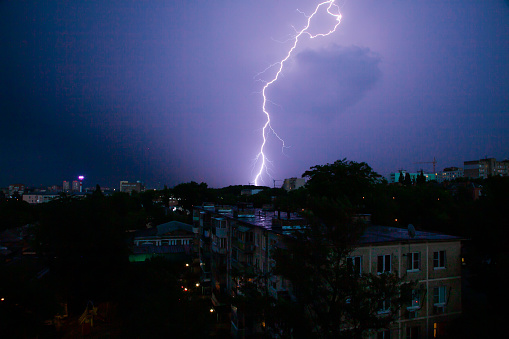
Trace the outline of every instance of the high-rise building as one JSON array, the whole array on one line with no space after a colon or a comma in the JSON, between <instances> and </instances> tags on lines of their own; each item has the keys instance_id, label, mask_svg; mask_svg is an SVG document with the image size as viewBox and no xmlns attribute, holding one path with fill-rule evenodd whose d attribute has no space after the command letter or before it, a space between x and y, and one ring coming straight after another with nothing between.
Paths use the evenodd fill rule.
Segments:
<instances>
[{"instance_id":1,"label":"high-rise building","mask_svg":"<svg viewBox=\"0 0 509 339\"><path fill-rule=\"evenodd\" d=\"M285 179L283 184L282 188L288 191L294 190L304 186L306 182L304 178L300 178L292 177L293 178L289 178Z\"/></svg>"},{"instance_id":2,"label":"high-rise building","mask_svg":"<svg viewBox=\"0 0 509 339\"><path fill-rule=\"evenodd\" d=\"M443 171L438 173L437 180L438 182L451 181L464 176L464 172L463 168L454 167L450 167L448 168L444 168L444 170Z\"/></svg>"},{"instance_id":3,"label":"high-rise building","mask_svg":"<svg viewBox=\"0 0 509 339\"><path fill-rule=\"evenodd\" d=\"M68 192L70 189L70 185L69 181L65 181L64 179L63 184L63 190L64 192Z\"/></svg>"},{"instance_id":4,"label":"high-rise building","mask_svg":"<svg viewBox=\"0 0 509 339\"><path fill-rule=\"evenodd\" d=\"M78 180L74 180L73 182L72 180L72 191L75 192L79 192L80 190L80 182Z\"/></svg>"},{"instance_id":5,"label":"high-rise building","mask_svg":"<svg viewBox=\"0 0 509 339\"><path fill-rule=\"evenodd\" d=\"M487 158L478 160L470 161L464 161L464 176L470 178L478 178L485 179L491 176L497 175L504 176L509 175L509 160L498 161L494 158Z\"/></svg>"}]
</instances>

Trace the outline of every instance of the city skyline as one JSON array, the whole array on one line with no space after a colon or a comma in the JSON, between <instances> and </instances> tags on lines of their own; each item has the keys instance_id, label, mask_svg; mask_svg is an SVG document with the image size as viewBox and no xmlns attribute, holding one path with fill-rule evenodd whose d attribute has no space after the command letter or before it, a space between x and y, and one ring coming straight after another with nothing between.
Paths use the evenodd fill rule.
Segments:
<instances>
[{"instance_id":1,"label":"city skyline","mask_svg":"<svg viewBox=\"0 0 509 339\"><path fill-rule=\"evenodd\" d=\"M29 184L55 184L84 175L86 185L114 186L122 180L141 180L150 186L196 181L219 187L253 182L256 170L251 167L259 146L264 117L260 109L262 83L255 81L257 74L282 58L289 45L285 42L307 19L298 10L309 14L318 1L287 1L203 3L191 1L181 4L160 2L138 3L133 2L83 3L78 1L0 2L2 63L0 87L0 144L0 188L19 182ZM270 90L273 125L289 146L282 155L280 145L272 140L268 149L274 179L297 177L312 166L344 159L368 163L375 171L385 176L401 168L411 171L436 158L437 170L486 157L505 159L509 153L509 8L504 0L478 1L421 1L384 3L373 1L339 3L343 19L336 33L319 41L306 41L296 52L278 85Z\"/></svg>"}]
</instances>

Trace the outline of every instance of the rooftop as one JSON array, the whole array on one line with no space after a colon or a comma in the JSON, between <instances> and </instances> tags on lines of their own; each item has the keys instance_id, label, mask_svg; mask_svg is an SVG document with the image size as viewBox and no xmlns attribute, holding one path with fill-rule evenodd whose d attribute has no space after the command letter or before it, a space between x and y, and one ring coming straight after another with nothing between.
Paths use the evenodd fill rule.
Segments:
<instances>
[{"instance_id":1,"label":"rooftop","mask_svg":"<svg viewBox=\"0 0 509 339\"><path fill-rule=\"evenodd\" d=\"M388 242L396 242L409 241L413 242L436 241L461 240L461 237L432 232L416 230L414 238L410 236L407 228L403 228L375 225L369 225L361 238L360 243L365 244ZM296 213L289 213L285 212L269 211L261 209L252 209L251 217L235 217L235 208L229 209L222 208L220 213L209 208L205 209L201 207L195 207L199 210L203 211L204 213L209 212L215 215L234 220L250 226L259 227L274 231L276 233L288 233L280 228L273 229L273 219L280 219L285 226L285 220L289 226L298 224L303 225L298 221L304 221L303 217Z\"/></svg>"}]
</instances>

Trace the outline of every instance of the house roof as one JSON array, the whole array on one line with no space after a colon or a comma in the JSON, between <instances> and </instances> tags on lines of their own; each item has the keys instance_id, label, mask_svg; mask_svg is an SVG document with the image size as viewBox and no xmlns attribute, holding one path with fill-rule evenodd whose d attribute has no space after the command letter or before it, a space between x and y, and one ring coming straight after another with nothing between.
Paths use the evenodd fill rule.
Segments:
<instances>
[{"instance_id":1,"label":"house roof","mask_svg":"<svg viewBox=\"0 0 509 339\"><path fill-rule=\"evenodd\" d=\"M167 223L161 224L149 229L137 230L134 236L135 238L142 237L157 237L162 236L169 233L180 230L187 232L192 233L192 225L191 225L177 221L172 221Z\"/></svg>"},{"instance_id":2,"label":"house roof","mask_svg":"<svg viewBox=\"0 0 509 339\"><path fill-rule=\"evenodd\" d=\"M132 248L132 253L135 254L173 254L182 253L191 254L192 250L192 245L163 245L159 246L151 245L143 245L141 246L136 246Z\"/></svg>"},{"instance_id":3,"label":"house roof","mask_svg":"<svg viewBox=\"0 0 509 339\"><path fill-rule=\"evenodd\" d=\"M373 225L367 227L360 240L360 244L380 243L389 242L396 242L409 241L413 242L436 241L442 241L461 240L462 238L455 236L433 232L419 231L415 230L415 236L411 237L408 230L405 228L401 228L385 226L377 226Z\"/></svg>"}]
</instances>

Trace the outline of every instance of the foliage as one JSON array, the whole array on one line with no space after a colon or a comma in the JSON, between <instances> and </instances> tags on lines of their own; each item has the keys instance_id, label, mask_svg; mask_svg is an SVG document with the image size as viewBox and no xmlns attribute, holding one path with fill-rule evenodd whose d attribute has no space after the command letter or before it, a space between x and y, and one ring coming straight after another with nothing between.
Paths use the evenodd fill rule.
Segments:
<instances>
[{"instance_id":1,"label":"foliage","mask_svg":"<svg viewBox=\"0 0 509 339\"><path fill-rule=\"evenodd\" d=\"M60 199L47 204L40 210L40 221L36 228L35 241L36 248L40 255L48 261L52 274L56 275L66 296L78 300L111 298L115 293L115 285L120 277L120 272L127 262L126 221L129 217L129 209L122 204L124 195L120 195L107 200L103 196L95 195L82 200L69 198Z\"/></svg>"},{"instance_id":2,"label":"foliage","mask_svg":"<svg viewBox=\"0 0 509 339\"><path fill-rule=\"evenodd\" d=\"M184 291L181 287L181 277L185 275L183 262L170 262L161 258L154 258L148 261L131 265L127 272L126 279L122 282L121 316L124 321L122 337L127 338L181 338L185 337L192 338L202 338L208 336L213 319L210 314L210 302L198 296L198 292Z\"/></svg>"},{"instance_id":3,"label":"foliage","mask_svg":"<svg viewBox=\"0 0 509 339\"><path fill-rule=\"evenodd\" d=\"M173 188L173 193L175 197L179 199L179 204L187 211L192 211L193 206L200 206L203 202L210 201L211 196L207 184L203 182L199 184L193 181L192 181L188 183L183 183L178 185Z\"/></svg>"},{"instance_id":4,"label":"foliage","mask_svg":"<svg viewBox=\"0 0 509 339\"><path fill-rule=\"evenodd\" d=\"M355 206L361 204L364 196L373 186L383 181L381 176L377 173L373 171L369 165L363 162L360 163L344 160L338 160L331 164L313 166L301 176L309 178L306 185L309 195L314 196L323 196L335 199L343 204Z\"/></svg>"},{"instance_id":5,"label":"foliage","mask_svg":"<svg viewBox=\"0 0 509 339\"><path fill-rule=\"evenodd\" d=\"M319 337L335 337L360 338L369 332L388 327L396 318L409 286L394 274L385 274L378 276L371 274L357 275L348 264L347 258L360 239L364 229L364 225L352 222L337 203L326 198L320 198L322 208L313 210L307 216L311 226L302 233L296 233L294 238L288 241L285 249L275 249L274 256L276 263L274 273L291 281L295 291L295 308L304 312L300 317L300 324L284 324L279 327L299 326L304 333L312 333ZM391 300L391 311L379 316L380 305L385 300Z\"/></svg>"},{"instance_id":6,"label":"foliage","mask_svg":"<svg viewBox=\"0 0 509 339\"><path fill-rule=\"evenodd\" d=\"M0 232L6 229L22 226L31 223L35 221L37 217L35 209L26 202L20 199L9 199L1 200L0 198Z\"/></svg>"},{"instance_id":7,"label":"foliage","mask_svg":"<svg viewBox=\"0 0 509 339\"><path fill-rule=\"evenodd\" d=\"M285 247L275 249L273 254L276 264L273 273L291 281L295 298L293 302L288 300L276 305L283 307L289 303L294 303L293 310L299 310L299 324L290 319L278 318L274 319L275 326L285 333L288 328L298 328L299 333L303 336L359 338L378 329L387 328L396 318L410 287L394 274L373 275L369 274L357 275L348 264L348 256L358 244L366 226L355 221L354 215L366 209L375 199L377 189L383 182L380 176L364 163L357 163L343 159L331 164L313 167L302 175L309 178L306 188L305 216L310 225L302 232L296 232L292 238L287 238ZM380 316L381 303L386 300L391 302L390 311Z\"/></svg>"}]
</instances>

